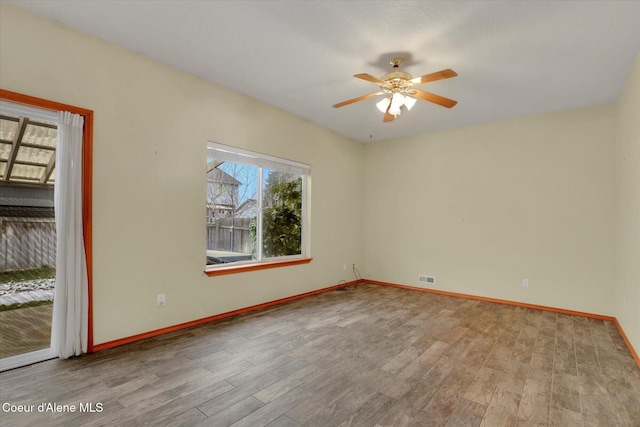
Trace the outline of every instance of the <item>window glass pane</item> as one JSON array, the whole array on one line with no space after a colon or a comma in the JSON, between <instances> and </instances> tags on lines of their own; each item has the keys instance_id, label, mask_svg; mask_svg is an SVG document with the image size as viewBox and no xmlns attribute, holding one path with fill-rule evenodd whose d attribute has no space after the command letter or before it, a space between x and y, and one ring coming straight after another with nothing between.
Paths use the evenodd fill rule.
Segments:
<instances>
[{"instance_id":1,"label":"window glass pane","mask_svg":"<svg viewBox=\"0 0 640 427\"><path fill-rule=\"evenodd\" d=\"M231 263L269 262L281 257L304 257L306 236L304 217L307 211L305 191L306 181L311 172L309 165L210 142L207 149L207 245L206 250L208 270Z\"/></svg>"},{"instance_id":2,"label":"window glass pane","mask_svg":"<svg viewBox=\"0 0 640 427\"><path fill-rule=\"evenodd\" d=\"M292 255L300 255L302 247L302 175L264 168L263 173L262 246L264 258Z\"/></svg>"},{"instance_id":3,"label":"window glass pane","mask_svg":"<svg viewBox=\"0 0 640 427\"><path fill-rule=\"evenodd\" d=\"M207 175L207 264L211 265L253 260L257 259L256 243L256 233L258 186L258 168L254 166L230 162L218 162L209 160Z\"/></svg>"}]
</instances>

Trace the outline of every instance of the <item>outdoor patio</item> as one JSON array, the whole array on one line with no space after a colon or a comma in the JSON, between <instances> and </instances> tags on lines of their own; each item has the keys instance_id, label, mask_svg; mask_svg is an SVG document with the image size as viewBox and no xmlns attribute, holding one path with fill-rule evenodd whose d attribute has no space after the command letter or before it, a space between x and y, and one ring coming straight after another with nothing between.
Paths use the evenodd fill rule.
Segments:
<instances>
[{"instance_id":1,"label":"outdoor patio","mask_svg":"<svg viewBox=\"0 0 640 427\"><path fill-rule=\"evenodd\" d=\"M52 313L53 304L48 304L37 306L5 311L0 312L0 359L38 350L49 348L50 342L50 337Z\"/></svg>"}]
</instances>

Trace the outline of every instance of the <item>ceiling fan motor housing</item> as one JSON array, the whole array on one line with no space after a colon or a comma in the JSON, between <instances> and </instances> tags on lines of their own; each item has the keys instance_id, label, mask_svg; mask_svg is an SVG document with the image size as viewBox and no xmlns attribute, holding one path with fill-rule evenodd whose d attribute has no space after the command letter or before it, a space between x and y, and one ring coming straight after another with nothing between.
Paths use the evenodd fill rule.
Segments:
<instances>
[{"instance_id":1,"label":"ceiling fan motor housing","mask_svg":"<svg viewBox=\"0 0 640 427\"><path fill-rule=\"evenodd\" d=\"M410 80L413 78L411 75L405 72L395 70L395 71L388 73L380 78L385 81L387 85L380 85L381 89L386 92L396 93L397 92L402 92L408 90L411 86Z\"/></svg>"}]
</instances>

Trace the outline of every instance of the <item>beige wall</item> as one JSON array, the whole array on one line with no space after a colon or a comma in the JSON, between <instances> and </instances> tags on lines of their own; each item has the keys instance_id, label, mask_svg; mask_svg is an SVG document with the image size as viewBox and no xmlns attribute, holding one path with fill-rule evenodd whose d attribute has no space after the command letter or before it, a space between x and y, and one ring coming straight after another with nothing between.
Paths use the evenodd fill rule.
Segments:
<instances>
[{"instance_id":1,"label":"beige wall","mask_svg":"<svg viewBox=\"0 0 640 427\"><path fill-rule=\"evenodd\" d=\"M364 235L364 265L367 277L383 281L416 286L419 274L434 275L436 279L435 289L613 316L614 178L614 104L593 107L499 122L368 145L365 150ZM528 289L521 286L524 278L530 280Z\"/></svg>"},{"instance_id":2,"label":"beige wall","mask_svg":"<svg viewBox=\"0 0 640 427\"><path fill-rule=\"evenodd\" d=\"M640 53L636 59L635 64L622 91L618 102L616 134L616 177L617 191L615 265L616 276L615 315L637 352L640 352Z\"/></svg>"},{"instance_id":3,"label":"beige wall","mask_svg":"<svg viewBox=\"0 0 640 427\"><path fill-rule=\"evenodd\" d=\"M0 86L5 89L90 109L95 111L93 212L94 250L94 343L97 344L337 284L341 280L354 280L350 267L343 272L342 265L360 264L361 232L362 145L287 114L201 80L39 18L1 2L0 19ZM204 276L206 144L210 140L310 164L312 168L311 264L218 277ZM166 293L167 308L155 308L157 293Z\"/></svg>"},{"instance_id":4,"label":"beige wall","mask_svg":"<svg viewBox=\"0 0 640 427\"><path fill-rule=\"evenodd\" d=\"M637 63L618 103L517 119L368 145L362 145L260 103L32 15L0 1L0 88L94 110L94 340L97 344L332 285L354 277L341 266L356 263L365 278L416 286L418 274L436 275L436 289L617 316L636 347L640 349L639 220L638 100L640 67ZM312 165L311 264L292 267L210 278L203 275L206 140L223 143L307 163ZM167 308L155 308L156 293L167 294ZM529 288L522 288L522 278L529 278Z\"/></svg>"}]
</instances>

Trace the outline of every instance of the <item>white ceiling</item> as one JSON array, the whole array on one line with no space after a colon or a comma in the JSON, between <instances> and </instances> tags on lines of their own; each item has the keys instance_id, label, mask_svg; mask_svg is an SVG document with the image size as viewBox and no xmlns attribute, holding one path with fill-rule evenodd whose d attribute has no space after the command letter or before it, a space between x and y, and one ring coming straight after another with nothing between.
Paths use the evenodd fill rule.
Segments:
<instances>
[{"instance_id":1,"label":"white ceiling","mask_svg":"<svg viewBox=\"0 0 640 427\"><path fill-rule=\"evenodd\" d=\"M361 142L376 141L509 118L592 105L616 100L640 49L640 1L268 1L169 1L143 1L9 0L17 6L246 95ZM451 110L423 101L391 123L382 123L382 115L375 107L376 97L334 110L332 104L379 90L377 85L351 77L358 72L380 76L392 70L387 62L397 55L406 58L401 69L417 76L449 68L456 70L458 77L426 84L419 88L459 101Z\"/></svg>"}]
</instances>

